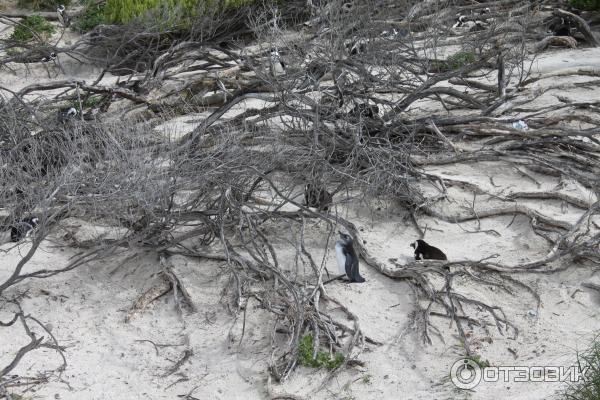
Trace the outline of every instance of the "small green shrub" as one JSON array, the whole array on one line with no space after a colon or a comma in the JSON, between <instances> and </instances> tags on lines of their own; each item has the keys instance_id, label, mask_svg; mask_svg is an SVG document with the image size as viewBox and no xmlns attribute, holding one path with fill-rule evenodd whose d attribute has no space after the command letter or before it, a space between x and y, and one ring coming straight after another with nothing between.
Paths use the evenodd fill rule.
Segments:
<instances>
[{"instance_id":1,"label":"small green shrub","mask_svg":"<svg viewBox=\"0 0 600 400\"><path fill-rule=\"evenodd\" d=\"M85 9L84 13L75 20L73 24L73 28L77 31L81 33L85 33L90 31L97 26L106 22L105 11L105 4L95 4L93 3L88 5Z\"/></svg>"},{"instance_id":2,"label":"small green shrub","mask_svg":"<svg viewBox=\"0 0 600 400\"><path fill-rule=\"evenodd\" d=\"M27 41L32 39L35 34L42 36L50 36L55 30L54 26L51 24L44 18L40 16L29 16L22 20L20 24L15 26L14 30L10 37L12 40L21 41Z\"/></svg>"},{"instance_id":3,"label":"small green shrub","mask_svg":"<svg viewBox=\"0 0 600 400\"><path fill-rule=\"evenodd\" d=\"M600 10L600 0L570 0L569 3L572 7L583 10Z\"/></svg>"},{"instance_id":4,"label":"small green shrub","mask_svg":"<svg viewBox=\"0 0 600 400\"><path fill-rule=\"evenodd\" d=\"M333 370L343 363L345 357L340 353L336 353L332 359L328 352L321 351L317 351L316 357L313 360L313 337L311 333L302 337L299 344L298 360L300 365L316 368L320 368L324 367L330 370Z\"/></svg>"},{"instance_id":5,"label":"small green shrub","mask_svg":"<svg viewBox=\"0 0 600 400\"><path fill-rule=\"evenodd\" d=\"M474 355L467 358L475 362L478 366L482 368L482 369L490 366L490 364L488 360L483 360L480 355Z\"/></svg>"},{"instance_id":6,"label":"small green shrub","mask_svg":"<svg viewBox=\"0 0 600 400\"><path fill-rule=\"evenodd\" d=\"M62 4L67 7L71 4L71 0L18 0L18 6L22 8L27 8L35 10L49 10L53 11L56 10L57 6Z\"/></svg>"},{"instance_id":7,"label":"small green shrub","mask_svg":"<svg viewBox=\"0 0 600 400\"><path fill-rule=\"evenodd\" d=\"M81 105L83 109L87 109L96 107L101 101L103 97L102 95L91 95L93 96L85 97L81 97ZM69 102L67 106L76 108L78 112L81 112L80 105L77 97Z\"/></svg>"},{"instance_id":8,"label":"small green shrub","mask_svg":"<svg viewBox=\"0 0 600 400\"><path fill-rule=\"evenodd\" d=\"M564 400L596 400L600 399L600 342L599 338L596 338L589 349L582 353L578 354L578 364L580 371L584 371L588 369L584 379L570 385L567 388L563 395Z\"/></svg>"},{"instance_id":9,"label":"small green shrub","mask_svg":"<svg viewBox=\"0 0 600 400\"><path fill-rule=\"evenodd\" d=\"M448 57L446 61L449 68L453 70L458 69L464 66L476 61L476 55L472 52L464 51L460 51Z\"/></svg>"}]
</instances>

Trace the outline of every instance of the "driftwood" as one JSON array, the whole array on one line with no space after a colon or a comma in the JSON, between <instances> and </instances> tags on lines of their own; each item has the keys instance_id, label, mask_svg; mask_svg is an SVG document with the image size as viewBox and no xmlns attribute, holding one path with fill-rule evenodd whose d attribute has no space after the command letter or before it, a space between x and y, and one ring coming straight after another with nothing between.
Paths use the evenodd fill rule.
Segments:
<instances>
[{"instance_id":1,"label":"driftwood","mask_svg":"<svg viewBox=\"0 0 600 400\"><path fill-rule=\"evenodd\" d=\"M570 36L551 36L543 39L535 45L535 49L538 53L544 50L549 46L556 46L572 48L577 48L577 40Z\"/></svg>"},{"instance_id":2,"label":"driftwood","mask_svg":"<svg viewBox=\"0 0 600 400\"><path fill-rule=\"evenodd\" d=\"M567 20L573 24L583 35L588 43L595 47L600 46L600 41L591 30L589 26L586 21L582 18L574 14L564 10L560 9L556 9L553 11L553 15Z\"/></svg>"}]
</instances>

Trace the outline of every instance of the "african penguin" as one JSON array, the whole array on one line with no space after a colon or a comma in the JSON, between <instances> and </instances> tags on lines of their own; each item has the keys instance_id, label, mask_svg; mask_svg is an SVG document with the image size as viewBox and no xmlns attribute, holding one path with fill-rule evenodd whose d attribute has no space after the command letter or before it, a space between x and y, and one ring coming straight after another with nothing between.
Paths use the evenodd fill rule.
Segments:
<instances>
[{"instance_id":1,"label":"african penguin","mask_svg":"<svg viewBox=\"0 0 600 400\"><path fill-rule=\"evenodd\" d=\"M302 90L306 88L312 83L314 90L317 90L320 81L325 75L329 70L328 65L324 63L314 60L309 63L307 67L307 73L305 79L302 83L297 89Z\"/></svg>"},{"instance_id":2,"label":"african penguin","mask_svg":"<svg viewBox=\"0 0 600 400\"><path fill-rule=\"evenodd\" d=\"M56 60L57 56L55 52L51 52L48 56L43 57L41 60L42 63L45 63Z\"/></svg>"},{"instance_id":3,"label":"african penguin","mask_svg":"<svg viewBox=\"0 0 600 400\"><path fill-rule=\"evenodd\" d=\"M468 21L466 16L462 15L459 15L457 18L457 22L451 27L453 28L457 28L461 27Z\"/></svg>"},{"instance_id":4,"label":"african penguin","mask_svg":"<svg viewBox=\"0 0 600 400\"><path fill-rule=\"evenodd\" d=\"M329 207L332 202L332 195L322 186L316 185L318 184L308 183L305 187L305 191L304 195L305 199L305 205L308 207L312 207L316 208L320 211L328 211Z\"/></svg>"},{"instance_id":5,"label":"african penguin","mask_svg":"<svg viewBox=\"0 0 600 400\"><path fill-rule=\"evenodd\" d=\"M78 110L74 107L69 107L71 108L67 108L59 110L58 116L59 122L64 123L78 115Z\"/></svg>"},{"instance_id":6,"label":"african penguin","mask_svg":"<svg viewBox=\"0 0 600 400\"><path fill-rule=\"evenodd\" d=\"M358 116L361 116L366 118L373 119L379 115L379 108L376 104L372 105L365 103L357 103L351 111L351 114Z\"/></svg>"},{"instance_id":7,"label":"african penguin","mask_svg":"<svg viewBox=\"0 0 600 400\"><path fill-rule=\"evenodd\" d=\"M281 58L280 54L276 48L272 48L270 54L270 71L272 76L276 77L285 74L285 65Z\"/></svg>"},{"instance_id":8,"label":"african penguin","mask_svg":"<svg viewBox=\"0 0 600 400\"><path fill-rule=\"evenodd\" d=\"M475 32L482 31L486 30L486 29L488 25L485 21L480 20L476 20L475 19L474 24L469 30L469 32Z\"/></svg>"},{"instance_id":9,"label":"african penguin","mask_svg":"<svg viewBox=\"0 0 600 400\"><path fill-rule=\"evenodd\" d=\"M380 36L381 36L387 39L393 39L399 35L399 31L395 28L391 28L393 29L390 31L386 30L381 32Z\"/></svg>"},{"instance_id":10,"label":"african penguin","mask_svg":"<svg viewBox=\"0 0 600 400\"><path fill-rule=\"evenodd\" d=\"M366 52L367 50L368 43L366 39L357 39L349 42L345 45L346 49L348 50L350 55L356 55L361 54Z\"/></svg>"},{"instance_id":11,"label":"african penguin","mask_svg":"<svg viewBox=\"0 0 600 400\"><path fill-rule=\"evenodd\" d=\"M415 260L424 260L428 259L435 260L447 260L447 256L439 249L435 247L430 245L423 240L419 239L409 245L414 248Z\"/></svg>"},{"instance_id":12,"label":"african penguin","mask_svg":"<svg viewBox=\"0 0 600 400\"><path fill-rule=\"evenodd\" d=\"M65 27L68 27L70 24L70 19L66 12L66 10L65 6L61 4L57 8L57 13L59 22Z\"/></svg>"},{"instance_id":13,"label":"african penguin","mask_svg":"<svg viewBox=\"0 0 600 400\"><path fill-rule=\"evenodd\" d=\"M35 217L30 217L22 220L11 226L11 242L18 242L24 238L28 237L32 232L39 224L39 218Z\"/></svg>"},{"instance_id":14,"label":"african penguin","mask_svg":"<svg viewBox=\"0 0 600 400\"><path fill-rule=\"evenodd\" d=\"M548 26L549 30L553 33L554 36L570 36L571 26L570 21L566 20L561 17L554 17Z\"/></svg>"},{"instance_id":15,"label":"african penguin","mask_svg":"<svg viewBox=\"0 0 600 400\"><path fill-rule=\"evenodd\" d=\"M350 282L354 282L361 283L366 281L359 273L359 262L357 254L353 247L353 240L351 236L340 232L340 239L336 242L335 247L336 257L340 274L344 274L348 277Z\"/></svg>"}]
</instances>

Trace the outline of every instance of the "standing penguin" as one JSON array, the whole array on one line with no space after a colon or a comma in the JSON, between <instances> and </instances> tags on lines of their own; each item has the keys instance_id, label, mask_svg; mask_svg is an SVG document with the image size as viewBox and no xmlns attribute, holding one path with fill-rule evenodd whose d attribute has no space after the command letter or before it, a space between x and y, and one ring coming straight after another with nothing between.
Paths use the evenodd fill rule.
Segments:
<instances>
[{"instance_id":1,"label":"standing penguin","mask_svg":"<svg viewBox=\"0 0 600 400\"><path fill-rule=\"evenodd\" d=\"M305 187L305 205L308 207L312 207L316 208L320 211L328 211L330 205L331 205L333 198L330 192L328 192L324 186L312 183L307 183Z\"/></svg>"},{"instance_id":2,"label":"standing penguin","mask_svg":"<svg viewBox=\"0 0 600 400\"><path fill-rule=\"evenodd\" d=\"M58 6L56 12L57 10L58 19L62 26L66 28L70 25L70 19L68 15L67 14L65 6L61 4L61 5Z\"/></svg>"},{"instance_id":3,"label":"standing penguin","mask_svg":"<svg viewBox=\"0 0 600 400\"><path fill-rule=\"evenodd\" d=\"M280 54L276 48L272 48L270 54L270 71L272 76L275 77L285 74L285 65L281 58Z\"/></svg>"},{"instance_id":4,"label":"standing penguin","mask_svg":"<svg viewBox=\"0 0 600 400\"><path fill-rule=\"evenodd\" d=\"M31 233L39 224L39 219L36 217L30 217L22 220L11 226L11 242L18 242L24 238L28 237Z\"/></svg>"},{"instance_id":5,"label":"standing penguin","mask_svg":"<svg viewBox=\"0 0 600 400\"><path fill-rule=\"evenodd\" d=\"M439 249L435 247L430 245L423 240L419 239L409 245L414 248L415 260L424 260L428 259L435 260L447 260L447 256Z\"/></svg>"},{"instance_id":6,"label":"standing penguin","mask_svg":"<svg viewBox=\"0 0 600 400\"><path fill-rule=\"evenodd\" d=\"M357 254L353 247L353 240L351 236L340 232L340 239L336 242L335 249L338 266L340 274L344 274L348 277L350 282L354 282L361 283L366 281L359 273L359 262Z\"/></svg>"}]
</instances>

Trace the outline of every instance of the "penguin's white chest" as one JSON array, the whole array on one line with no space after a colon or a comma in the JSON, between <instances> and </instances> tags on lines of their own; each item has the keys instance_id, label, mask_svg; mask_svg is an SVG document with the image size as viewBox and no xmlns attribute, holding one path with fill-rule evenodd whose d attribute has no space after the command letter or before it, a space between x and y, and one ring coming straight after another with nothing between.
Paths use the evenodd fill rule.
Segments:
<instances>
[{"instance_id":1,"label":"penguin's white chest","mask_svg":"<svg viewBox=\"0 0 600 400\"><path fill-rule=\"evenodd\" d=\"M336 256L338 267L340 274L346 274L346 268L345 270L346 261L346 257L343 251L342 245L338 243L336 243L335 248Z\"/></svg>"},{"instance_id":2,"label":"penguin's white chest","mask_svg":"<svg viewBox=\"0 0 600 400\"><path fill-rule=\"evenodd\" d=\"M285 70L284 70L283 66L280 61L276 61L272 62L272 74L275 76L279 76L285 74Z\"/></svg>"}]
</instances>

